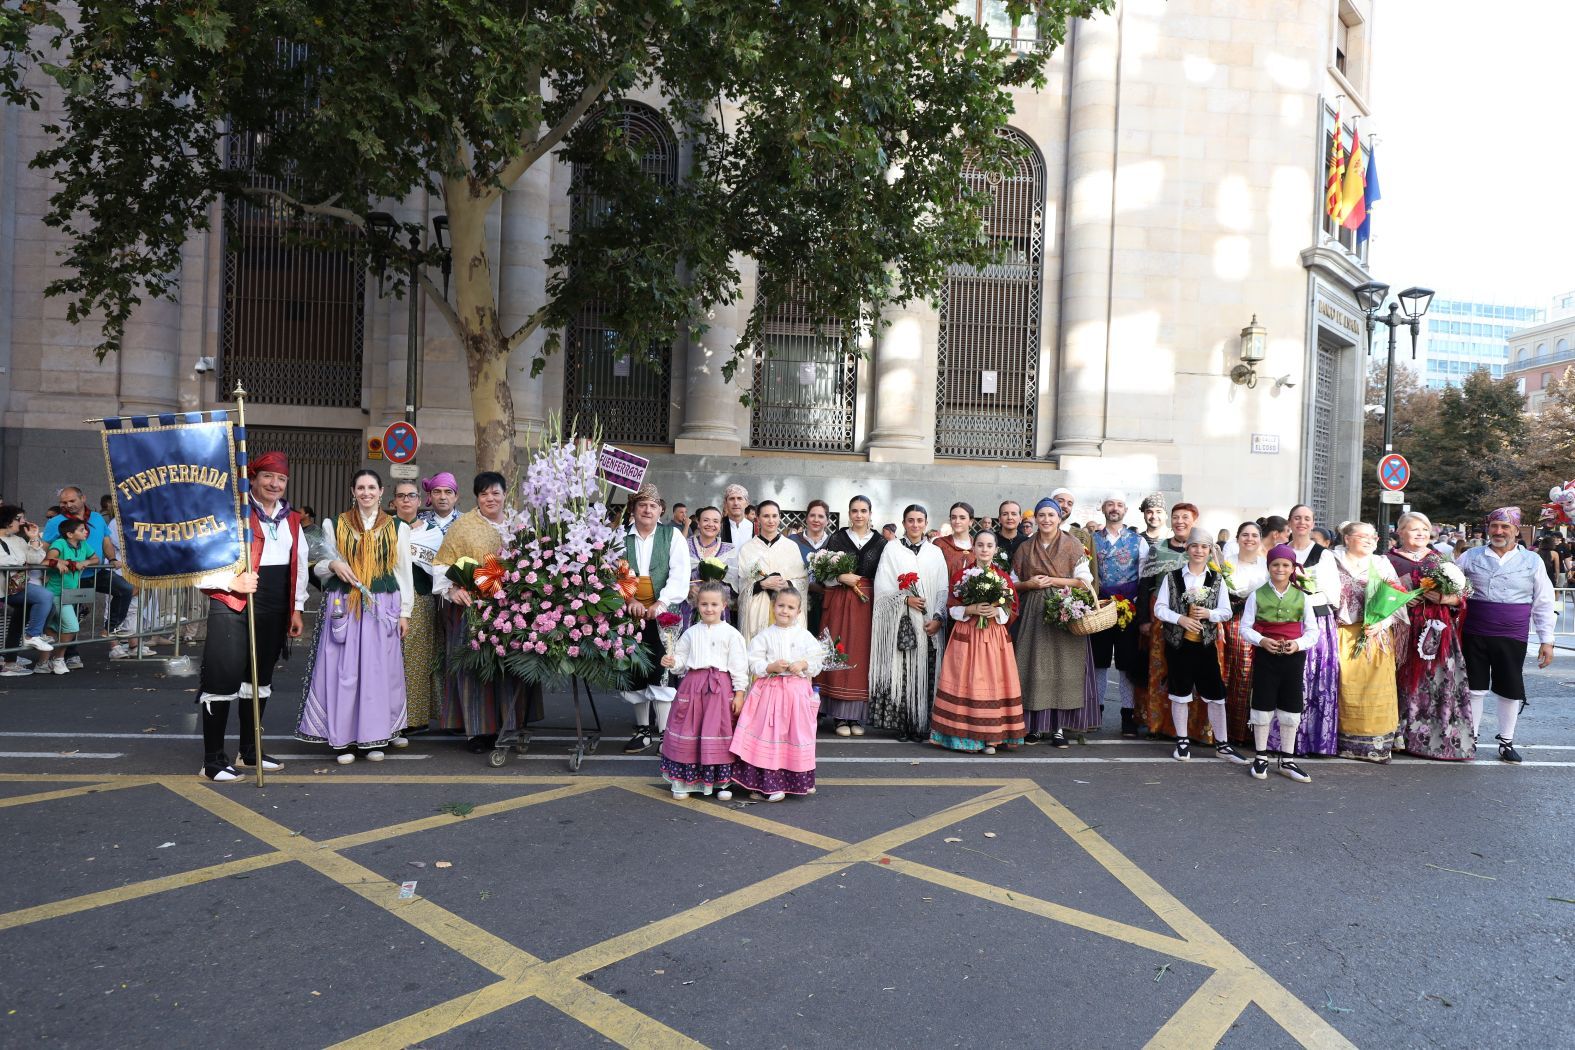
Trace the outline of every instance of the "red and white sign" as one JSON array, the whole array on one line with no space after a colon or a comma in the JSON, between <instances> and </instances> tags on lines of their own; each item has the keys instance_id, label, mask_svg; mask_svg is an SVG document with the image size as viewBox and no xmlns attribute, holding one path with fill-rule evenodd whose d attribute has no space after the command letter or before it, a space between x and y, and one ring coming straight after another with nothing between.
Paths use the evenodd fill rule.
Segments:
<instances>
[{"instance_id":1,"label":"red and white sign","mask_svg":"<svg viewBox=\"0 0 1575 1050\"><path fill-rule=\"evenodd\" d=\"M1397 492L1405 489L1411 478L1408 461L1402 456L1396 453L1388 453L1379 460L1377 470L1378 481L1384 489Z\"/></svg>"},{"instance_id":2,"label":"red and white sign","mask_svg":"<svg viewBox=\"0 0 1575 1050\"><path fill-rule=\"evenodd\" d=\"M389 425L386 429L383 438L384 453L390 462L402 464L412 462L416 457L419 447L419 439L415 426L405 421L399 421Z\"/></svg>"}]
</instances>

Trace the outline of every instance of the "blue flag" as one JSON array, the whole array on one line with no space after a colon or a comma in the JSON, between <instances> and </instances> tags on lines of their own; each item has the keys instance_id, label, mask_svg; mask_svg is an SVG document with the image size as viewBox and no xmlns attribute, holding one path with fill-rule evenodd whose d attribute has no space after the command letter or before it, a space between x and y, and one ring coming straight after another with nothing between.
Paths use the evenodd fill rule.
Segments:
<instances>
[{"instance_id":1,"label":"blue flag","mask_svg":"<svg viewBox=\"0 0 1575 1050\"><path fill-rule=\"evenodd\" d=\"M244 451L237 452L238 431L223 412L104 420L103 440L111 492L121 533L125 576L135 584L167 587L191 583L201 576L223 569L243 569L241 502L243 490Z\"/></svg>"},{"instance_id":2,"label":"blue flag","mask_svg":"<svg viewBox=\"0 0 1575 1050\"><path fill-rule=\"evenodd\" d=\"M1376 164L1376 147L1370 147L1368 154L1365 190L1364 196L1365 216L1357 231L1356 239L1358 246L1368 241L1370 237L1374 205L1381 197Z\"/></svg>"}]
</instances>

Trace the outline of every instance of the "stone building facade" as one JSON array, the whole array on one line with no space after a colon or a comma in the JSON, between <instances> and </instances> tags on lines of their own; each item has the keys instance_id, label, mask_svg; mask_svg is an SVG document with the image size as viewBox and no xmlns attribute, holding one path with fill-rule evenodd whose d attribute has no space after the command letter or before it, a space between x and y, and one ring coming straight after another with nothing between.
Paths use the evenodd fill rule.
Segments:
<instances>
[{"instance_id":1,"label":"stone building facade","mask_svg":"<svg viewBox=\"0 0 1575 1050\"><path fill-rule=\"evenodd\" d=\"M659 368L622 358L590 310L536 380L528 366L543 334L516 352L513 384L522 436L551 414L598 414L617 443L649 456L663 490L693 506L716 499L729 479L794 509L821 495L838 508L856 491L873 497L881 521L917 500L939 515L959 497L989 508L1006 496L1028 502L1065 483L1089 511L1103 490L1163 491L1199 504L1214 529L1305 500L1327 521L1354 516L1358 503L1365 332L1351 290L1370 276L1352 239L1323 220L1323 182L1336 111L1367 124L1373 0L1122 0L1115 15L1079 23L1048 63L1048 87L1019 94L1010 133L1025 145L1019 171L996 186L987 229L1007 250L999 267L952 275L942 302L888 305L885 327L861 343L811 323L804 304L782 303L769 326L773 352L726 382L717 367L745 323L758 260L740 260L745 288L737 306L717 310L703 336L658 348ZM51 84L43 113L0 112L0 488L41 504L68 478L101 492L102 461L88 417L220 407L236 377L251 389L250 420L263 439L291 450L300 462L297 498L335 508L347 501L348 473L388 423L407 416L407 302L380 295L378 280L352 259L307 259L282 246L265 213L244 213L239 245L212 233L186 245L177 301L146 304L132 321L121 355L95 360L96 329L72 325L40 289L58 271L56 236L40 223L50 184L27 166L59 101ZM530 170L492 216L493 254L505 327L526 317L544 291L548 239L571 235L577 211L569 166L552 162ZM436 310L418 304L420 469L466 473L474 459L465 367L456 341ZM646 163L676 177L684 145L638 96L610 110L646 143ZM1246 326L1266 331L1253 386L1233 382ZM430 225L442 201L412 197L391 210ZM996 25L995 0L961 0L960 12Z\"/></svg>"}]
</instances>

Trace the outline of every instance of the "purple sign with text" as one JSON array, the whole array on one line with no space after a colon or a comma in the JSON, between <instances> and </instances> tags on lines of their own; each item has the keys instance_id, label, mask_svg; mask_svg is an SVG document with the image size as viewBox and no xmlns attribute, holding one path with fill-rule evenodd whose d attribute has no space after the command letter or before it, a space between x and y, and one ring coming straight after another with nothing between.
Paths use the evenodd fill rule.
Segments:
<instances>
[{"instance_id":1,"label":"purple sign with text","mask_svg":"<svg viewBox=\"0 0 1575 1050\"><path fill-rule=\"evenodd\" d=\"M603 446L600 454L599 473L610 484L632 493L637 491L642 483L650 460L613 446Z\"/></svg>"}]
</instances>

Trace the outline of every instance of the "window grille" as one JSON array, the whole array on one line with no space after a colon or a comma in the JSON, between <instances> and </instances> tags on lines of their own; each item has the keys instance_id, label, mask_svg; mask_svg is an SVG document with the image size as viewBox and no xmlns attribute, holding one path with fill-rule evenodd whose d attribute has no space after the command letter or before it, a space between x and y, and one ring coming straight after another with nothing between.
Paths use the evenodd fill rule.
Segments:
<instances>
[{"instance_id":1,"label":"window grille","mask_svg":"<svg viewBox=\"0 0 1575 1050\"><path fill-rule=\"evenodd\" d=\"M360 466L362 433L352 430L259 427L250 424L247 429L248 452L253 456L271 450L283 452L291 465L287 497L293 507L312 506L322 522L351 507L351 474ZM379 471L385 474L384 483L391 490L392 484L385 471Z\"/></svg>"},{"instance_id":2,"label":"window grille","mask_svg":"<svg viewBox=\"0 0 1575 1050\"><path fill-rule=\"evenodd\" d=\"M807 510L797 510L781 509L781 531L786 534L795 534L800 532L804 529ZM828 524L826 528L828 536L841 528L839 512L828 512Z\"/></svg>"},{"instance_id":3,"label":"window grille","mask_svg":"<svg viewBox=\"0 0 1575 1050\"><path fill-rule=\"evenodd\" d=\"M1041 336L1045 190L1044 167L1040 153L1022 133L1008 128L1001 133L1019 147L1014 169L997 181L970 167L963 175L970 189L987 193L991 199L983 211L984 233L999 250L1000 260L982 270L960 265L951 269L941 305L938 356L936 455L955 457L1029 459L1034 456L1037 386Z\"/></svg>"},{"instance_id":4,"label":"window grille","mask_svg":"<svg viewBox=\"0 0 1575 1050\"><path fill-rule=\"evenodd\" d=\"M751 422L751 446L758 448L811 451L852 452L854 437L856 372L856 357L848 351L849 331L838 319L821 317L811 292L794 283L783 301L770 307L763 329L764 350L755 357Z\"/></svg>"},{"instance_id":5,"label":"window grille","mask_svg":"<svg viewBox=\"0 0 1575 1050\"><path fill-rule=\"evenodd\" d=\"M612 442L664 444L670 440L671 394L670 385L671 345L654 341L645 355L632 353L620 343L620 333L604 319L610 311L600 301L586 304L565 335L565 415L587 434L599 421L603 438ZM665 120L651 107L625 99L604 109L599 119L615 122L625 143L639 154L642 172L662 184L677 183L677 141ZM585 228L609 207L610 203L585 189L583 167L576 163L571 184L571 231Z\"/></svg>"},{"instance_id":6,"label":"window grille","mask_svg":"<svg viewBox=\"0 0 1575 1050\"><path fill-rule=\"evenodd\" d=\"M314 248L304 244L327 230L332 220L289 216L281 207L238 195L224 198L227 238L220 333L219 387L226 392L242 381L253 402L353 408L361 407L364 328L365 258L356 250ZM232 127L227 137L226 164L232 170L250 170L267 142L266 135ZM253 174L253 186L299 193L298 180ZM280 43L279 61L294 65L306 60L304 47Z\"/></svg>"},{"instance_id":7,"label":"window grille","mask_svg":"<svg viewBox=\"0 0 1575 1050\"><path fill-rule=\"evenodd\" d=\"M1321 341L1317 347L1313 389L1310 481L1308 503L1318 524L1331 524L1331 506L1333 490L1334 436L1339 383L1339 358L1337 349Z\"/></svg>"}]
</instances>

